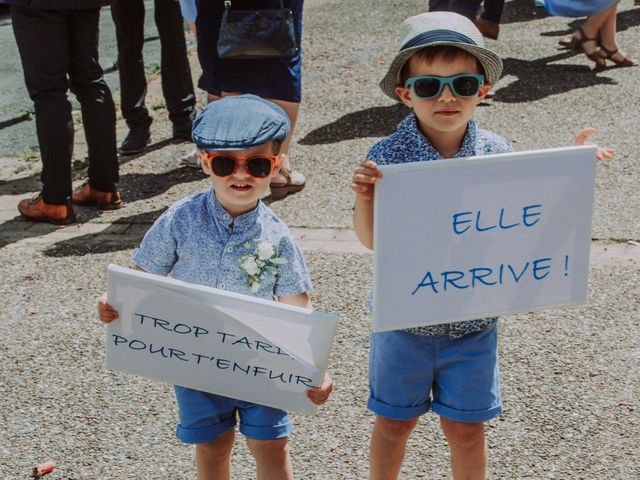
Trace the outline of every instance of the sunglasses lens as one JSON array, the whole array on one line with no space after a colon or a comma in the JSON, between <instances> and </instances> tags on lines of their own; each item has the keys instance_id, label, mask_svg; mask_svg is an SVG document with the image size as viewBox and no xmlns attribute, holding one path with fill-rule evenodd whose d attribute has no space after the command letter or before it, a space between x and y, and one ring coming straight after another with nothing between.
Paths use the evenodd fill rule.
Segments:
<instances>
[{"instance_id":1,"label":"sunglasses lens","mask_svg":"<svg viewBox=\"0 0 640 480\"><path fill-rule=\"evenodd\" d=\"M271 172L272 167L272 163L270 159L265 157L254 157L249 159L247 163L247 168L249 172L253 177L262 178L267 177Z\"/></svg>"},{"instance_id":2,"label":"sunglasses lens","mask_svg":"<svg viewBox=\"0 0 640 480\"><path fill-rule=\"evenodd\" d=\"M463 76L456 78L453 82L453 86L455 91L458 96L465 97L469 97L473 96L477 94L479 90L480 84L478 79L474 77L470 76Z\"/></svg>"},{"instance_id":3,"label":"sunglasses lens","mask_svg":"<svg viewBox=\"0 0 640 480\"><path fill-rule=\"evenodd\" d=\"M441 83L439 79L433 78L420 78L415 81L413 85L415 94L421 98L432 98L436 96L440 92Z\"/></svg>"},{"instance_id":4,"label":"sunglasses lens","mask_svg":"<svg viewBox=\"0 0 640 480\"><path fill-rule=\"evenodd\" d=\"M232 174L235 168L236 162L235 158L231 157L221 156L213 158L211 166L213 173L217 176L224 177L228 176Z\"/></svg>"}]
</instances>

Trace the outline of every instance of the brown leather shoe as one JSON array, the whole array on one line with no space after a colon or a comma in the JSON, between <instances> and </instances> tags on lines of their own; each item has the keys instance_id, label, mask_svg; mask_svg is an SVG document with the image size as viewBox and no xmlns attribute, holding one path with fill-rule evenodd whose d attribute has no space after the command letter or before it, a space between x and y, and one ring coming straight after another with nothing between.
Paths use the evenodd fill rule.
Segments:
<instances>
[{"instance_id":1,"label":"brown leather shoe","mask_svg":"<svg viewBox=\"0 0 640 480\"><path fill-rule=\"evenodd\" d=\"M104 192L94 189L86 182L81 188L72 194L72 202L77 205L84 206L93 206L105 210L113 210L121 208L123 204L120 193L119 191L111 192Z\"/></svg>"},{"instance_id":2,"label":"brown leather shoe","mask_svg":"<svg viewBox=\"0 0 640 480\"><path fill-rule=\"evenodd\" d=\"M476 19L475 24L478 29L483 36L497 41L498 37L500 28L499 24L485 20L480 15Z\"/></svg>"},{"instance_id":3,"label":"brown leather shoe","mask_svg":"<svg viewBox=\"0 0 640 480\"><path fill-rule=\"evenodd\" d=\"M18 207L19 212L25 217L33 221L42 222L48 222L53 224L62 225L73 223L76 221L75 212L71 204L63 205L46 204L39 194L38 196L30 199L25 199L19 202Z\"/></svg>"}]
</instances>

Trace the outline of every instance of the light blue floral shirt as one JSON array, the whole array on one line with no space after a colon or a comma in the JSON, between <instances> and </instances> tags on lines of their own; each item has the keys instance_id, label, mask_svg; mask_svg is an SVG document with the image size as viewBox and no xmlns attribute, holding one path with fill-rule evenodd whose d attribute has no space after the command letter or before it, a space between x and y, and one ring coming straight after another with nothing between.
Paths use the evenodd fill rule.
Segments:
<instances>
[{"instance_id":1,"label":"light blue floral shirt","mask_svg":"<svg viewBox=\"0 0 640 480\"><path fill-rule=\"evenodd\" d=\"M367 158L379 165L398 164L416 161L431 161L444 159L434 148L418 128L417 121L415 114L411 113L398 124L397 131L374 145L367 154ZM489 131L478 128L474 120L470 120L460 150L454 157L465 157L488 154L512 152L514 148L503 138ZM406 329L407 332L425 335L448 335L453 338L458 338L470 333L492 328L497 323L497 317L488 318Z\"/></svg>"},{"instance_id":2,"label":"light blue floral shirt","mask_svg":"<svg viewBox=\"0 0 640 480\"><path fill-rule=\"evenodd\" d=\"M292 239L286 225L262 202L251 212L232 218L216 199L214 191L210 190L186 198L174 204L160 216L147 233L132 257L135 264L145 271L160 275L171 275L174 279L272 300L274 296L293 295L311 291L311 284L306 264L302 253ZM270 257L274 260L258 261L258 266L253 263L249 269L246 262Z\"/></svg>"}]
</instances>

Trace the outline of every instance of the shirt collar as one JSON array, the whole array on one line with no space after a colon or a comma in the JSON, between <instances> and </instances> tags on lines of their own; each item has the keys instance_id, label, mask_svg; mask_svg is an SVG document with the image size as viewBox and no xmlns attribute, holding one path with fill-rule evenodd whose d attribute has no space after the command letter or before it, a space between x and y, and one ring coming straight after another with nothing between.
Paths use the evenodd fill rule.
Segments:
<instances>
[{"instance_id":1,"label":"shirt collar","mask_svg":"<svg viewBox=\"0 0 640 480\"><path fill-rule=\"evenodd\" d=\"M214 221L219 228L224 231L229 231L232 225L234 233L242 233L249 230L258 223L258 219L265 206L261 200L258 201L257 207L250 211L234 218L229 214L219 202L215 195L215 191L211 188L208 198L208 203L210 211Z\"/></svg>"},{"instance_id":2,"label":"shirt collar","mask_svg":"<svg viewBox=\"0 0 640 480\"><path fill-rule=\"evenodd\" d=\"M398 125L398 132L403 135L408 136L408 140L413 143L413 151L419 153L418 161L443 159L442 155L436 151L427 138L419 129L415 113L411 113ZM454 158L468 157L476 154L475 151L477 128L476 121L472 119L468 122L466 131L460 149Z\"/></svg>"}]
</instances>

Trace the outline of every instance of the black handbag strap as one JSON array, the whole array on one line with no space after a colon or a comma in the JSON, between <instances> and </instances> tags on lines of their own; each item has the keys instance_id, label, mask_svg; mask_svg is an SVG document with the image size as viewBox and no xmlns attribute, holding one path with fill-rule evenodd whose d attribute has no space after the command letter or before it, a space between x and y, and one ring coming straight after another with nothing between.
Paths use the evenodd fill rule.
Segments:
<instances>
[{"instance_id":1,"label":"black handbag strap","mask_svg":"<svg viewBox=\"0 0 640 480\"><path fill-rule=\"evenodd\" d=\"M231 0L225 0L224 4L225 8L226 9L230 9L232 4ZM283 0L279 0L280 5L281 9L285 9Z\"/></svg>"}]
</instances>

